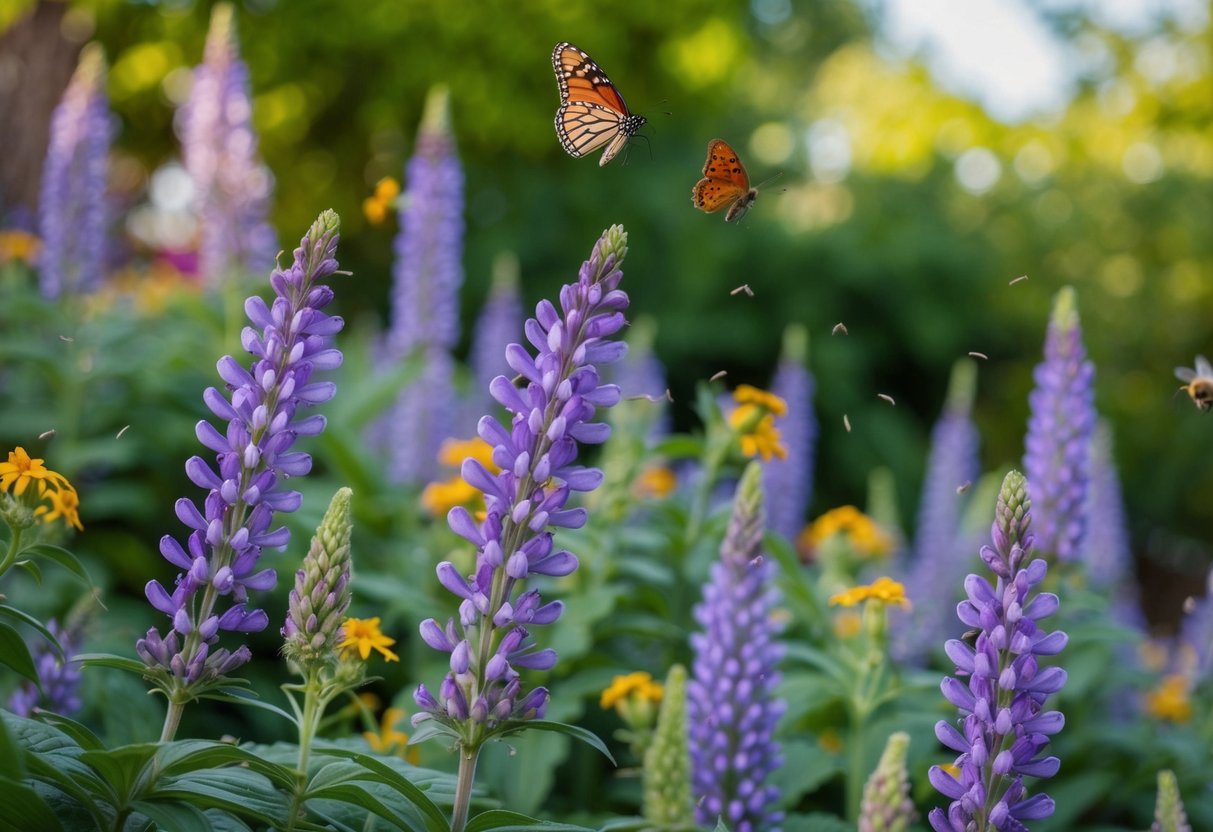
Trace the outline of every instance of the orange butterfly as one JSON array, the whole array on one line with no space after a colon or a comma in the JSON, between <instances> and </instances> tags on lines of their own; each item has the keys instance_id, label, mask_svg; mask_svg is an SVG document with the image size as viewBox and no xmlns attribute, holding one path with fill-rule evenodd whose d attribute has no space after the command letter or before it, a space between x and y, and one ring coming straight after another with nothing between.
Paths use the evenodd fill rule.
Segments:
<instances>
[{"instance_id":1,"label":"orange butterfly","mask_svg":"<svg viewBox=\"0 0 1213 832\"><path fill-rule=\"evenodd\" d=\"M692 196L694 206L706 212L714 212L727 205L731 205L725 217L727 223L743 217L758 196L758 187L751 187L749 177L737 154L728 143L720 139L713 139L708 146L708 154L703 170L703 177L693 188Z\"/></svg>"},{"instance_id":2,"label":"orange butterfly","mask_svg":"<svg viewBox=\"0 0 1213 832\"><path fill-rule=\"evenodd\" d=\"M565 151L573 157L585 156L606 144L606 149L600 159L600 166L606 165L647 121L644 117L630 113L620 93L599 66L583 51L567 42L561 42L553 49L552 60L558 83L561 102L555 118L556 131Z\"/></svg>"}]
</instances>

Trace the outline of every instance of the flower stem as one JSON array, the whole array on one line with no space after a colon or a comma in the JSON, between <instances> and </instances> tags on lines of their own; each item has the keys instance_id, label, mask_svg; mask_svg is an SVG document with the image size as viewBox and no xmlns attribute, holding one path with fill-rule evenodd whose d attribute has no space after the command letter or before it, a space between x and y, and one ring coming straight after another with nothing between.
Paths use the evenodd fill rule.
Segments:
<instances>
[{"instance_id":1,"label":"flower stem","mask_svg":"<svg viewBox=\"0 0 1213 832\"><path fill-rule=\"evenodd\" d=\"M451 825L451 832L463 832L468 819L469 807L477 762L480 748L478 746L470 749L461 747L459 768L453 807Z\"/></svg>"},{"instance_id":2,"label":"flower stem","mask_svg":"<svg viewBox=\"0 0 1213 832\"><path fill-rule=\"evenodd\" d=\"M19 527L10 527L11 535L8 550L5 554L3 561L0 561L0 576L6 573L13 564L20 549L21 538L23 533L23 529Z\"/></svg>"},{"instance_id":3,"label":"flower stem","mask_svg":"<svg viewBox=\"0 0 1213 832\"><path fill-rule=\"evenodd\" d=\"M162 743L169 742L173 740L178 729L181 718L186 702L169 699L168 706L160 739Z\"/></svg>"},{"instance_id":4,"label":"flower stem","mask_svg":"<svg viewBox=\"0 0 1213 832\"><path fill-rule=\"evenodd\" d=\"M300 813L304 796L307 790L310 748L315 736L319 720L327 703L321 696L321 685L318 672L315 668L308 668L304 691L304 703L302 717L299 724L299 737L295 792L292 800L286 832L293 832Z\"/></svg>"}]
</instances>

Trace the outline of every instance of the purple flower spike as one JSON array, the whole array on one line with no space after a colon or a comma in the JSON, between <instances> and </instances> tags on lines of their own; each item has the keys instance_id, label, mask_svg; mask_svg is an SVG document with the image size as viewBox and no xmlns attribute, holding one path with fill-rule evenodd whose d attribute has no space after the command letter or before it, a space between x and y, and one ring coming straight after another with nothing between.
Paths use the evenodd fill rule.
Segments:
<instances>
[{"instance_id":1,"label":"purple flower spike","mask_svg":"<svg viewBox=\"0 0 1213 832\"><path fill-rule=\"evenodd\" d=\"M406 190L395 247L390 331L387 338L387 351L392 361L416 358L422 362L421 376L401 392L389 430L390 475L399 482L418 484L433 479L438 471L437 454L442 441L458 432L458 424L450 416L456 405L450 351L459 339L459 291L464 279L462 264L464 178L451 129L448 91L439 86L430 92L419 128L416 149L405 170Z\"/></svg>"},{"instance_id":2,"label":"purple flower spike","mask_svg":"<svg viewBox=\"0 0 1213 832\"><path fill-rule=\"evenodd\" d=\"M548 692L540 687L524 695L517 668L549 669L556 663L554 651L534 649L530 629L557 620L562 607L542 604L537 592L524 588L529 575L566 576L578 566L576 556L555 546L552 528L575 528L585 523L585 510L564 508L572 491L589 491L601 481L600 473L575 464L580 444L604 442L608 433L594 420L597 409L611 407L621 398L617 386L600 384L596 364L612 361L622 355L619 342L607 340L626 325L627 296L619 287L627 237L621 226L612 226L598 241L577 282L562 287L559 308L544 299L523 328L536 355L513 343L505 350L509 368L527 380L521 389L501 374L490 385L491 394L512 415L508 428L489 415L479 420L478 435L493 447L493 458L502 471L495 475L471 458L463 464L462 477L484 494L486 517L478 522L463 508L454 508L447 517L451 530L477 547L476 570L465 577L449 562L436 568L443 587L462 600L458 622L451 618L444 626L430 618L421 625L421 635L429 646L451 654L451 670L434 696L423 684L414 695L420 711L413 723L437 719L471 752L507 722L543 717Z\"/></svg>"},{"instance_id":3,"label":"purple flower spike","mask_svg":"<svg viewBox=\"0 0 1213 832\"><path fill-rule=\"evenodd\" d=\"M70 717L82 707L79 692L81 670L78 664L69 659L79 651L83 635L82 629L83 617L78 617L74 626L70 619L67 627L62 627L53 619L48 622L48 628L63 649L63 658L44 640L39 640L31 652L42 688L42 692L30 681L24 681L12 694L7 707L17 715L29 717L36 709L47 710Z\"/></svg>"},{"instance_id":4,"label":"purple flower spike","mask_svg":"<svg viewBox=\"0 0 1213 832\"><path fill-rule=\"evenodd\" d=\"M943 410L933 430L911 561L906 582L907 596L914 600L911 624L894 629L893 652L900 659L920 663L948 634L953 634L951 613L956 599L955 589L970 565L972 555L961 532L961 516L966 497L957 490L977 478L979 470L978 449L979 435L971 414L976 385L976 364L966 358L954 365Z\"/></svg>"},{"instance_id":5,"label":"purple flower spike","mask_svg":"<svg viewBox=\"0 0 1213 832\"><path fill-rule=\"evenodd\" d=\"M273 271L270 280L275 296L271 305L253 295L244 307L253 326L244 328L241 341L256 361L247 370L228 355L217 364L230 396L212 387L202 397L214 415L228 423L225 432L202 420L196 431L201 442L216 454L214 467L198 456L185 464L192 482L209 491L201 508L185 497L177 502L177 516L192 530L184 545L167 534L161 541L161 554L180 570L171 593L155 579L145 587L149 603L172 620L173 628L164 636L154 627L135 647L169 697L212 681L248 660L249 648L214 649L220 631L257 632L269 623L265 611L249 608L249 592L272 589L277 579L273 569L257 569L262 548L283 548L290 539L286 527L271 528L275 512L293 512L302 501L299 493L284 487L284 480L310 471L311 457L291 449L297 437L322 433L326 420L320 415L300 416L300 408L325 402L336 393L333 383L313 380L314 372L338 368L343 355L330 344L344 321L323 311L334 295L323 280L336 272L339 219L333 211L322 212L294 253L293 266Z\"/></svg>"},{"instance_id":6,"label":"purple flower spike","mask_svg":"<svg viewBox=\"0 0 1213 832\"><path fill-rule=\"evenodd\" d=\"M767 832L777 830L784 814L776 809L780 789L765 781L781 764L780 748L774 737L774 728L785 707L773 694L780 677L776 667L783 654L771 618L778 596L771 586L774 564L761 556L764 517L761 466L756 461L748 466L740 481L719 561L715 563L694 616L703 629L690 637L695 656L692 677L688 685L688 718L692 764L692 782L698 823L711 825L719 816L733 832Z\"/></svg>"},{"instance_id":7,"label":"purple flower spike","mask_svg":"<svg viewBox=\"0 0 1213 832\"><path fill-rule=\"evenodd\" d=\"M782 443L789 453L786 459L774 458L764 463L764 488L768 501L769 527L793 542L803 527L805 514L811 500L817 426L813 411L814 378L806 366L808 347L808 331L798 324L785 331L782 354L769 390L788 404L785 416L776 416L774 422L782 437Z\"/></svg>"},{"instance_id":8,"label":"purple flower spike","mask_svg":"<svg viewBox=\"0 0 1213 832\"><path fill-rule=\"evenodd\" d=\"M494 411L496 405L488 391L493 378L509 369L503 356L506 348L522 329L524 314L518 286L518 259L513 253L503 252L494 260L492 285L489 295L479 316L473 336L470 358L475 382L474 396L469 403L472 417L469 423L472 429L481 414Z\"/></svg>"},{"instance_id":9,"label":"purple flower spike","mask_svg":"<svg viewBox=\"0 0 1213 832\"><path fill-rule=\"evenodd\" d=\"M107 158L113 132L113 124L105 93L106 66L102 47L91 43L82 51L78 67L52 116L49 147L42 175L39 211L39 229L42 240L39 269L41 291L46 298L54 298L65 292L79 293L97 289L102 282L107 255Z\"/></svg>"},{"instance_id":10,"label":"purple flower spike","mask_svg":"<svg viewBox=\"0 0 1213 832\"><path fill-rule=\"evenodd\" d=\"M1046 336L1044 361L1036 366L1034 373L1036 385L1029 398L1031 412L1025 444L1024 471L1035 493L1038 548L1044 555L1065 560L1078 559L1086 527L1086 498L1089 485L1091 444L1096 420L1093 388L1094 366L1086 359L1074 290L1066 286L1056 297Z\"/></svg>"},{"instance_id":11,"label":"purple flower spike","mask_svg":"<svg viewBox=\"0 0 1213 832\"><path fill-rule=\"evenodd\" d=\"M252 125L252 105L247 67L240 58L232 6L222 2L213 8L202 64L195 68L189 98L178 113L177 130L182 143L183 164L193 181L196 216L199 224L199 272L206 280L215 282L234 272L258 273L269 268L278 249L277 237L267 218L274 178L257 154L257 136Z\"/></svg>"},{"instance_id":12,"label":"purple flower spike","mask_svg":"<svg viewBox=\"0 0 1213 832\"><path fill-rule=\"evenodd\" d=\"M1044 756L1050 737L1065 725L1061 712L1043 710L1048 695L1062 689L1067 673L1059 667L1039 667L1037 657L1057 655L1069 639L1063 631L1045 632L1037 623L1057 610L1058 600L1054 594L1032 592L1046 578L1046 561L1032 560L1031 505L1024 476L1014 470L1005 477L999 496L992 531L994 546L982 547L981 558L997 576L993 585L984 577L970 574L964 583L968 597L956 609L961 623L978 631L973 647L961 640L948 640L945 650L956 666L957 678L946 677L940 687L946 699L961 712L959 728L944 720L936 724L936 735L941 743L960 754L955 763L960 772L958 779L936 765L929 770L929 779L938 791L952 799L948 809L934 808L928 817L935 832L965 832L975 829L996 829L1002 832L1027 832L1025 821L1043 819L1053 814L1054 802L1042 792L1027 798L1023 777L1052 777L1061 765L1056 757Z\"/></svg>"}]
</instances>

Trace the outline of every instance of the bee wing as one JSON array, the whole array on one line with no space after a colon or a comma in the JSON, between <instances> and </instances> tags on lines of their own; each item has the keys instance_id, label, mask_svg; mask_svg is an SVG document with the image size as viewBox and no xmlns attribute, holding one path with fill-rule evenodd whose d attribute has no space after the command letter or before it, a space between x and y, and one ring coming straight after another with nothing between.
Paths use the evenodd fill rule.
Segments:
<instances>
[{"instance_id":1,"label":"bee wing","mask_svg":"<svg viewBox=\"0 0 1213 832\"><path fill-rule=\"evenodd\" d=\"M1213 377L1213 367L1205 357L1201 355L1197 355L1195 363L1195 371L1198 376Z\"/></svg>"},{"instance_id":2,"label":"bee wing","mask_svg":"<svg viewBox=\"0 0 1213 832\"><path fill-rule=\"evenodd\" d=\"M1176 367L1174 373L1177 378L1185 383L1189 383L1196 379L1198 376L1197 372L1191 368L1187 367Z\"/></svg>"}]
</instances>

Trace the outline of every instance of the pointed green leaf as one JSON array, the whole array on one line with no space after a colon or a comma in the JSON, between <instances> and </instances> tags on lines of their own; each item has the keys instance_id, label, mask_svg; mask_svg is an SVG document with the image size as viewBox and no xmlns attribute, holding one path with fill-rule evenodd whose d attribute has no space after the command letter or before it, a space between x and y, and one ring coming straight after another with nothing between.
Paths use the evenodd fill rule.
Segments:
<instances>
[{"instance_id":1,"label":"pointed green leaf","mask_svg":"<svg viewBox=\"0 0 1213 832\"><path fill-rule=\"evenodd\" d=\"M543 720L524 720L506 723L507 727L495 736L508 736L520 733L529 729L559 733L564 734L588 744L604 755L613 765L617 764L612 754L597 735L581 727L553 721Z\"/></svg>"},{"instance_id":2,"label":"pointed green leaf","mask_svg":"<svg viewBox=\"0 0 1213 832\"><path fill-rule=\"evenodd\" d=\"M105 653L87 653L75 655L75 660L79 661L83 667L90 667L94 666L115 668L136 674L142 677L148 670L147 666L141 661L128 657Z\"/></svg>"},{"instance_id":3,"label":"pointed green leaf","mask_svg":"<svg viewBox=\"0 0 1213 832\"><path fill-rule=\"evenodd\" d=\"M14 565L22 568L30 574L40 588L43 582L42 573L40 568L35 561L26 559L16 561Z\"/></svg>"},{"instance_id":4,"label":"pointed green leaf","mask_svg":"<svg viewBox=\"0 0 1213 832\"><path fill-rule=\"evenodd\" d=\"M80 759L100 774L111 786L122 804L136 795L141 776L145 768L159 748L159 743L141 743L110 749L87 750L80 755Z\"/></svg>"},{"instance_id":5,"label":"pointed green leaf","mask_svg":"<svg viewBox=\"0 0 1213 832\"><path fill-rule=\"evenodd\" d=\"M40 686L40 681L28 647L20 635L12 626L0 622L0 662Z\"/></svg>"},{"instance_id":6,"label":"pointed green leaf","mask_svg":"<svg viewBox=\"0 0 1213 832\"><path fill-rule=\"evenodd\" d=\"M252 770L239 767L201 770L178 776L162 778L154 790L142 796L147 800L175 799L188 801L198 807L219 809L280 827L287 813L286 797L275 790L267 778Z\"/></svg>"},{"instance_id":7,"label":"pointed green leaf","mask_svg":"<svg viewBox=\"0 0 1213 832\"><path fill-rule=\"evenodd\" d=\"M62 826L52 810L33 788L26 784L0 775L0 794L4 795L3 812L0 816L0 832L28 832L33 829L42 832L61 832Z\"/></svg>"},{"instance_id":8,"label":"pointed green leaf","mask_svg":"<svg viewBox=\"0 0 1213 832\"><path fill-rule=\"evenodd\" d=\"M62 647L52 632L37 618L15 607L5 604L0 604L0 615L24 623L38 631L47 641L59 656L63 657Z\"/></svg>"},{"instance_id":9,"label":"pointed green leaf","mask_svg":"<svg viewBox=\"0 0 1213 832\"><path fill-rule=\"evenodd\" d=\"M280 708L258 698L255 693L234 688L226 687L209 691L199 696L198 699L207 699L258 708L271 712L281 717L297 727L298 723L295 716ZM226 684L241 683L248 684L245 680L227 679Z\"/></svg>"},{"instance_id":10,"label":"pointed green leaf","mask_svg":"<svg viewBox=\"0 0 1213 832\"><path fill-rule=\"evenodd\" d=\"M315 749L318 754L354 760L377 776L375 780L391 787L413 804L420 814L427 832L446 832L449 828L450 822L442 811L420 788L398 772L372 756L342 748L328 745Z\"/></svg>"},{"instance_id":11,"label":"pointed green leaf","mask_svg":"<svg viewBox=\"0 0 1213 832\"><path fill-rule=\"evenodd\" d=\"M102 749L104 745L100 739L88 728L82 724L66 716L49 711L39 711L36 718L40 721L52 725L67 734L82 748L86 750Z\"/></svg>"},{"instance_id":12,"label":"pointed green leaf","mask_svg":"<svg viewBox=\"0 0 1213 832\"><path fill-rule=\"evenodd\" d=\"M83 566L73 553L61 547L45 543L38 543L22 550L21 555L32 555L52 561L63 567L88 583L92 583L91 579Z\"/></svg>"},{"instance_id":13,"label":"pointed green leaf","mask_svg":"<svg viewBox=\"0 0 1213 832\"><path fill-rule=\"evenodd\" d=\"M396 814L362 785L352 782L330 785L316 790L308 789L307 800L334 800L350 804L366 810L385 819L400 829L413 830L413 832L424 832L424 825L413 826L406 818Z\"/></svg>"},{"instance_id":14,"label":"pointed green leaf","mask_svg":"<svg viewBox=\"0 0 1213 832\"><path fill-rule=\"evenodd\" d=\"M505 810L495 809L481 813L468 821L465 832L535 832L540 829L544 832L592 832L586 827L569 824L546 822L518 813Z\"/></svg>"},{"instance_id":15,"label":"pointed green leaf","mask_svg":"<svg viewBox=\"0 0 1213 832\"><path fill-rule=\"evenodd\" d=\"M132 809L156 824L159 829L177 832L212 832L214 826L202 811L189 803L179 802L140 800L131 804Z\"/></svg>"}]
</instances>

